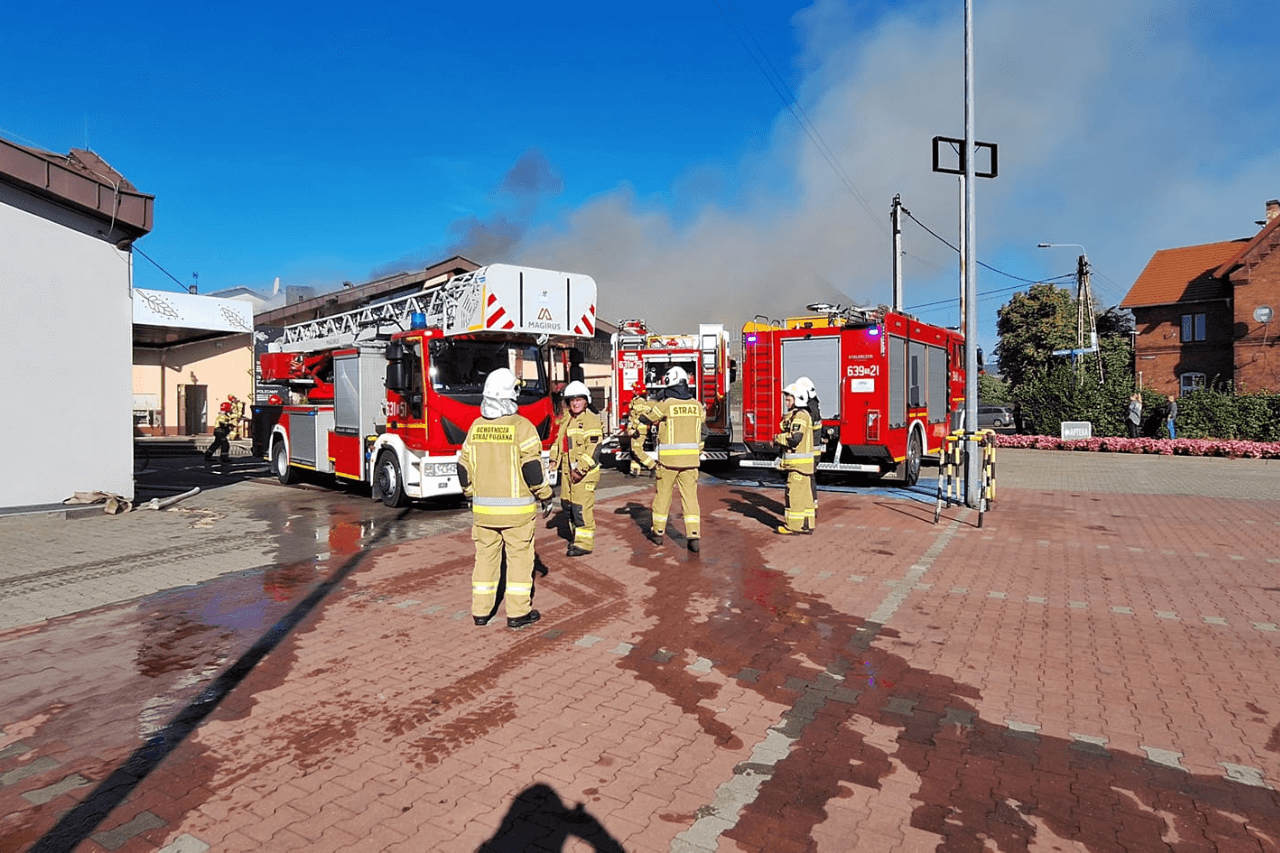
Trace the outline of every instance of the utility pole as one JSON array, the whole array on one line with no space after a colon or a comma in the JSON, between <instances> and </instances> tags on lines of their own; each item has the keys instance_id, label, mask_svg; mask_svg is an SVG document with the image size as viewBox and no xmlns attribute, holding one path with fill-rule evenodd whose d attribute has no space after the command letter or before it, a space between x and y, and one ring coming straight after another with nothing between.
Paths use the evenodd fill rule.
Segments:
<instances>
[{"instance_id":1,"label":"utility pole","mask_svg":"<svg viewBox=\"0 0 1280 853\"><path fill-rule=\"evenodd\" d=\"M978 393L977 334L978 329L976 289L975 180L975 166L976 162L973 70L972 0L964 0L964 41L965 109L964 162L965 210L964 222L965 242L965 275L966 407L966 434L973 435L976 429ZM966 486L968 507L978 507L982 499L982 485L980 475L981 454L976 439L970 438L967 442Z\"/></svg>"},{"instance_id":2,"label":"utility pole","mask_svg":"<svg viewBox=\"0 0 1280 853\"><path fill-rule=\"evenodd\" d=\"M902 260L902 244L900 210L901 206L900 194L895 194L892 202L891 217L893 244L892 275L892 311L900 313L903 309L902 303L903 285Z\"/></svg>"}]
</instances>

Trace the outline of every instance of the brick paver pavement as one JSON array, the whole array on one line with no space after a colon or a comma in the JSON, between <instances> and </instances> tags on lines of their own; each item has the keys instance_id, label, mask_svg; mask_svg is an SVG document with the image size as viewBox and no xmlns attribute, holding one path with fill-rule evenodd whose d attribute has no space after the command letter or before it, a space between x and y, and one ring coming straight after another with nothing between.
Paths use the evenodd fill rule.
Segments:
<instances>
[{"instance_id":1,"label":"brick paver pavement","mask_svg":"<svg viewBox=\"0 0 1280 853\"><path fill-rule=\"evenodd\" d=\"M183 642L209 633L177 625L158 635L124 605L0 633L6 656L0 750L0 850L52 849L95 804L114 804L78 849L140 851L330 850L923 851L1263 851L1280 849L1280 512L1263 463L1022 453L1003 455L998 505L979 530L973 512L952 508L935 527L932 505L879 495L823 493L816 536L774 537L765 525L781 514L781 491L719 483L703 486L704 552L694 556L674 537L659 549L642 537L648 493L617 487L598 504L596 555L568 560L555 533L540 531L539 624L519 631L470 625L467 596L472 544L466 531L334 553L326 564L334 589L223 697L191 674L220 672L245 651ZM201 683L207 686L172 724L159 714ZM164 688L159 699L124 688L144 673ZM1196 473L1208 470L1207 497L1194 494ZM1119 478L1097 467L1120 458ZM1237 491L1221 486L1242 471Z\"/></svg>"}]
</instances>

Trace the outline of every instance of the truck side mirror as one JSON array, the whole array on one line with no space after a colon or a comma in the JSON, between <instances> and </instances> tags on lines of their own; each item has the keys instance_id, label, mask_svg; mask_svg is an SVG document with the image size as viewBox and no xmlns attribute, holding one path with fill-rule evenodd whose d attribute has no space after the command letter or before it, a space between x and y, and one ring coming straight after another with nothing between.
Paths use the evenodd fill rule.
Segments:
<instances>
[{"instance_id":1,"label":"truck side mirror","mask_svg":"<svg viewBox=\"0 0 1280 853\"><path fill-rule=\"evenodd\" d=\"M402 360L394 360L387 363L385 383L387 389L398 392L402 392L408 388L408 384L404 361Z\"/></svg>"},{"instance_id":2,"label":"truck side mirror","mask_svg":"<svg viewBox=\"0 0 1280 853\"><path fill-rule=\"evenodd\" d=\"M738 367L737 360L731 358L729 361L729 383L732 384L737 381L738 372Z\"/></svg>"}]
</instances>

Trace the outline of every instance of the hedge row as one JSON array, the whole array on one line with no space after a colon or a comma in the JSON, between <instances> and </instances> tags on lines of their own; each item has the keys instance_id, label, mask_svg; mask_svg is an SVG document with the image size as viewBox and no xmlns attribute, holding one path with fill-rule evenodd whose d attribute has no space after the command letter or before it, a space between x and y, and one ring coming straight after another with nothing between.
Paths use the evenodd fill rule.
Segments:
<instances>
[{"instance_id":1,"label":"hedge row","mask_svg":"<svg viewBox=\"0 0 1280 853\"><path fill-rule=\"evenodd\" d=\"M1244 458L1280 459L1280 442L1261 442L1237 440L1214 440L1187 438L1167 439L1112 437L1098 437L1087 439L1065 440L1051 436L996 434L996 447L1096 452L1104 452Z\"/></svg>"}]
</instances>

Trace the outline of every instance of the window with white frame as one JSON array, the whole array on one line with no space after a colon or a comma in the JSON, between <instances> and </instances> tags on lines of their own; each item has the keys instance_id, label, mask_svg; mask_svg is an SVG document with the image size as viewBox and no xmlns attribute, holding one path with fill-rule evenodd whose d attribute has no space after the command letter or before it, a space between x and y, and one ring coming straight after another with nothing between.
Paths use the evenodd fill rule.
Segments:
<instances>
[{"instance_id":1,"label":"window with white frame","mask_svg":"<svg viewBox=\"0 0 1280 853\"><path fill-rule=\"evenodd\" d=\"M1198 372L1185 372L1180 375L1180 395L1184 395L1196 390L1204 389L1206 385L1206 374Z\"/></svg>"},{"instance_id":2,"label":"window with white frame","mask_svg":"<svg viewBox=\"0 0 1280 853\"><path fill-rule=\"evenodd\" d=\"M1181 314L1181 342L1206 341L1206 316L1203 312L1194 314Z\"/></svg>"}]
</instances>

